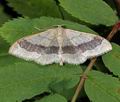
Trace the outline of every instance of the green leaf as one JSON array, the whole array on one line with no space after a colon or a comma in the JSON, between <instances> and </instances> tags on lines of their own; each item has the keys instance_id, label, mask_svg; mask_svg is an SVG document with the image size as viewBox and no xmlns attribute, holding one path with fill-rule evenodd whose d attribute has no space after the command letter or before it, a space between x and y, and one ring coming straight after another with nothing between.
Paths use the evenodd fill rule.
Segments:
<instances>
[{"instance_id":1,"label":"green leaf","mask_svg":"<svg viewBox=\"0 0 120 102\"><path fill-rule=\"evenodd\" d=\"M84 22L93 24L97 25L101 24L109 26L115 24L118 19L111 7L108 6L104 1L100 0L74 0L74 2L73 4L73 0L58 0L60 1L60 5L68 12L73 16Z\"/></svg>"},{"instance_id":2,"label":"green leaf","mask_svg":"<svg viewBox=\"0 0 120 102\"><path fill-rule=\"evenodd\" d=\"M60 17L61 19L61 15L59 11L58 6L56 4L55 0L34 0L36 1L32 0L6 0L8 1L8 5L14 8L14 10L18 12L18 13L24 15L22 16L27 16L32 18L35 17L45 16Z\"/></svg>"},{"instance_id":3,"label":"green leaf","mask_svg":"<svg viewBox=\"0 0 120 102\"><path fill-rule=\"evenodd\" d=\"M54 0L35 0L37 1L31 0L24 0L26 1L22 0L6 0L8 1L8 5L9 5L16 11L20 14L24 15L22 16L27 16L31 18L35 17L46 16L56 17L64 19L75 20L75 18L74 18L69 14L61 7L60 7L58 2Z\"/></svg>"},{"instance_id":4,"label":"green leaf","mask_svg":"<svg viewBox=\"0 0 120 102\"><path fill-rule=\"evenodd\" d=\"M110 5L110 8L111 6L115 13L116 12L117 13L116 9L116 5L114 0L105 0L106 3Z\"/></svg>"},{"instance_id":5,"label":"green leaf","mask_svg":"<svg viewBox=\"0 0 120 102\"><path fill-rule=\"evenodd\" d=\"M19 63L7 66L4 67L0 66L0 102L21 102L22 100L29 99L35 96L44 92L51 92L52 94L52 90L50 90L50 84L55 82L57 81L68 80L70 80L65 83L68 84L68 88L70 86L74 87L78 84L77 83L75 83L79 81L79 77L82 72L82 70L79 66L71 65L65 65L60 68L59 65L56 64L47 66L48 65L44 66L30 63L20 62L22 63ZM76 81L71 81L73 80L78 80ZM7 63L7 58L6 61Z\"/></svg>"},{"instance_id":6,"label":"green leaf","mask_svg":"<svg viewBox=\"0 0 120 102\"><path fill-rule=\"evenodd\" d=\"M106 67L112 72L116 75L119 75L120 77L120 46L114 43L112 43L113 50L106 54L102 56L103 61Z\"/></svg>"},{"instance_id":7,"label":"green leaf","mask_svg":"<svg viewBox=\"0 0 120 102\"><path fill-rule=\"evenodd\" d=\"M47 17L40 17L42 18L33 19L23 18L15 19L12 21L5 23L3 27L1 28L0 29L0 35L8 42L12 44L14 42L22 37L32 34L35 34L41 32L39 31L44 31L44 30L49 28L51 27L55 28L52 26L59 25L65 25L66 27L67 28L68 28L80 31L92 33L97 34L94 31L87 27L83 25L78 24L73 22L63 20L55 18ZM35 29L38 28L42 30Z\"/></svg>"},{"instance_id":8,"label":"green leaf","mask_svg":"<svg viewBox=\"0 0 120 102\"><path fill-rule=\"evenodd\" d=\"M61 13L62 17L60 17L64 20L67 20L77 22L79 21L80 25L81 24L83 23L81 22L77 19L67 12L66 13L66 9L65 11L64 8L59 5L58 4L59 10Z\"/></svg>"},{"instance_id":9,"label":"green leaf","mask_svg":"<svg viewBox=\"0 0 120 102\"><path fill-rule=\"evenodd\" d=\"M0 54L0 67L1 65L3 69L4 66L14 65L13 64L21 62L26 62L26 61L16 57L12 56L7 53L2 53L4 54ZM33 62L32 61L32 63L33 63Z\"/></svg>"},{"instance_id":10,"label":"green leaf","mask_svg":"<svg viewBox=\"0 0 120 102\"><path fill-rule=\"evenodd\" d=\"M108 72L108 70L105 66L103 62L101 57L100 57L98 58L97 59L97 60L95 64L94 63L94 67L98 70L102 72Z\"/></svg>"},{"instance_id":11,"label":"green leaf","mask_svg":"<svg viewBox=\"0 0 120 102\"><path fill-rule=\"evenodd\" d=\"M34 101L37 102L67 102L67 100L65 99L66 98L58 94L53 94L55 95L51 95L47 96L40 100Z\"/></svg>"},{"instance_id":12,"label":"green leaf","mask_svg":"<svg viewBox=\"0 0 120 102\"><path fill-rule=\"evenodd\" d=\"M71 99L74 94L76 87L75 87L74 83L78 83L80 81L75 79L71 79L69 80L64 80L55 82L50 84L50 88L54 93L58 93L64 96L69 100ZM73 84L71 84L72 82Z\"/></svg>"},{"instance_id":13,"label":"green leaf","mask_svg":"<svg viewBox=\"0 0 120 102\"><path fill-rule=\"evenodd\" d=\"M9 45L5 40L0 37L0 56L6 54L8 51Z\"/></svg>"},{"instance_id":14,"label":"green leaf","mask_svg":"<svg viewBox=\"0 0 120 102\"><path fill-rule=\"evenodd\" d=\"M6 14L5 13L3 10L2 6L0 4L0 27L4 22L9 21L7 20L11 18Z\"/></svg>"},{"instance_id":15,"label":"green leaf","mask_svg":"<svg viewBox=\"0 0 120 102\"><path fill-rule=\"evenodd\" d=\"M119 79L118 79L106 74L104 74L100 72L95 71L91 71L88 76L88 78L85 83L85 89L86 93L91 101L94 102L120 102L120 83Z\"/></svg>"}]
</instances>

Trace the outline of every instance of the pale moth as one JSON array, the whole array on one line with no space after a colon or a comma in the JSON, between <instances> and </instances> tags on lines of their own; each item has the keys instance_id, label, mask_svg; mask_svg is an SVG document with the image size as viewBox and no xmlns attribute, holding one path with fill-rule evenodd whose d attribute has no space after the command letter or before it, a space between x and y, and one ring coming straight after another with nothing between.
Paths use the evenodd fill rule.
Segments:
<instances>
[{"instance_id":1,"label":"pale moth","mask_svg":"<svg viewBox=\"0 0 120 102\"><path fill-rule=\"evenodd\" d=\"M55 28L49 29L45 31L35 34L30 36L24 37L18 40L10 47L9 52L11 54L20 58L31 61L34 61L39 64L45 65L47 64L58 63L61 65L63 65L63 63L77 64L81 64L85 62L88 59L97 56L99 56L113 49L111 45L107 40L100 36L94 34L82 32L64 28L62 26L58 26Z\"/></svg>"}]
</instances>

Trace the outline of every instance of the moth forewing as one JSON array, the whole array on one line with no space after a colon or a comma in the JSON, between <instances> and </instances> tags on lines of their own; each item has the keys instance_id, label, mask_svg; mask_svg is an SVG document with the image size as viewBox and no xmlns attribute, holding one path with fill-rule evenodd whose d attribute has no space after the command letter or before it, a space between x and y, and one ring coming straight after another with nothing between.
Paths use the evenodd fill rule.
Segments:
<instances>
[{"instance_id":1,"label":"moth forewing","mask_svg":"<svg viewBox=\"0 0 120 102\"><path fill-rule=\"evenodd\" d=\"M82 32L64 28L60 26L58 26L58 27L41 32L30 36L24 37L15 42L10 48L9 51L9 53L15 56L22 58L26 60L34 61L39 64L46 65L44 64L60 63L60 65L63 65L63 63L77 64L81 64L85 62L88 59L93 57L102 55L102 54L106 53L111 50L112 50L112 46L111 45L107 40L100 36L89 33Z\"/></svg>"}]
</instances>

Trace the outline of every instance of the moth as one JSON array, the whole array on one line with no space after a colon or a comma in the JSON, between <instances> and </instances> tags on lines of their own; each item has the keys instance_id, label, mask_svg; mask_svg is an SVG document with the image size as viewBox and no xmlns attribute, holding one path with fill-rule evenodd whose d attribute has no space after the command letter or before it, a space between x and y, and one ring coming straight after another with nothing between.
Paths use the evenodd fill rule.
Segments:
<instances>
[{"instance_id":1,"label":"moth","mask_svg":"<svg viewBox=\"0 0 120 102\"><path fill-rule=\"evenodd\" d=\"M110 43L104 38L98 35L77 31L70 29L63 28L62 26L57 26L56 28L52 28L47 30L30 36L24 37L18 40L10 47L9 52L10 54L18 57L28 61L33 61L39 64L45 65L47 64L58 63L61 65L63 65L63 63L77 64L81 64L85 62L88 59L94 57L99 56L103 54L108 52L108 51L112 50L112 47Z\"/></svg>"}]
</instances>

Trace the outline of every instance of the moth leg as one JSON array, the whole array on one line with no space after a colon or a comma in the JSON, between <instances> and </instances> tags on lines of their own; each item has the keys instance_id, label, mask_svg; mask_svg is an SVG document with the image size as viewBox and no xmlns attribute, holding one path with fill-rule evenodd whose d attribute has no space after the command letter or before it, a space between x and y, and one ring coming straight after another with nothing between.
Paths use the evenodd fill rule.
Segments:
<instances>
[{"instance_id":1,"label":"moth leg","mask_svg":"<svg viewBox=\"0 0 120 102\"><path fill-rule=\"evenodd\" d=\"M59 62L60 66L63 66L63 61L64 60L60 59L60 64Z\"/></svg>"}]
</instances>

